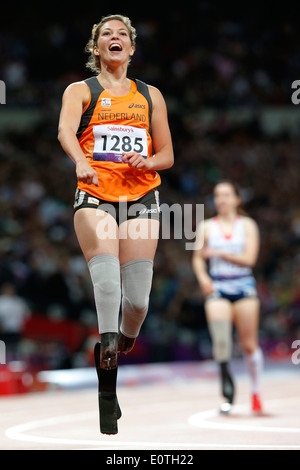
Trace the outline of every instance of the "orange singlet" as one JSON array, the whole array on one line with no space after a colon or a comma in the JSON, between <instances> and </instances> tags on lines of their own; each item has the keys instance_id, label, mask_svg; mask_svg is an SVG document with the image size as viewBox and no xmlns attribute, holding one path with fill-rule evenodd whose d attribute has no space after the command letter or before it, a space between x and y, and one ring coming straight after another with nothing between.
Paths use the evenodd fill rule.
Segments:
<instances>
[{"instance_id":1,"label":"orange singlet","mask_svg":"<svg viewBox=\"0 0 300 470\"><path fill-rule=\"evenodd\" d=\"M134 200L139 198L151 190L160 185L161 181L159 174L155 171L145 171L129 167L127 163L122 163L122 153L134 151L140 154L145 158L151 158L153 153L151 133L151 124L152 102L147 85L138 80L131 80L132 85L131 90L127 96L115 97L109 94L100 84L96 76L85 80L90 89L90 99L83 113L77 135L80 145L90 164L97 172L100 187L78 182L78 188L98 198L109 201Z\"/></svg>"}]
</instances>

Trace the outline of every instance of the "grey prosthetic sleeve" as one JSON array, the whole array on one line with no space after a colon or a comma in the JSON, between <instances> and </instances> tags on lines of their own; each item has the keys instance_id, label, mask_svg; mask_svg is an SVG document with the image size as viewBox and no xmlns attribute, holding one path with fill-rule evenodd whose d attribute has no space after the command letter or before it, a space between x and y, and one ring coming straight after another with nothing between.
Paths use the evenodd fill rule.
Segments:
<instances>
[{"instance_id":1,"label":"grey prosthetic sleeve","mask_svg":"<svg viewBox=\"0 0 300 470\"><path fill-rule=\"evenodd\" d=\"M213 349L213 357L218 363L227 362L231 359L232 353L232 326L231 322L227 321L213 321L209 322L208 326L212 341Z\"/></svg>"},{"instance_id":2,"label":"grey prosthetic sleeve","mask_svg":"<svg viewBox=\"0 0 300 470\"><path fill-rule=\"evenodd\" d=\"M150 259L139 259L126 263L121 268L122 290L123 295L122 302L122 322L120 328L121 333L129 338L136 338L145 319L147 314L149 303L149 298L152 284L153 272L153 261Z\"/></svg>"},{"instance_id":3,"label":"grey prosthetic sleeve","mask_svg":"<svg viewBox=\"0 0 300 470\"><path fill-rule=\"evenodd\" d=\"M98 319L99 331L100 334L109 333L118 333L119 315L121 300L121 298L120 264L118 258L112 255L98 255L91 259L88 264L94 289L94 295Z\"/></svg>"}]
</instances>

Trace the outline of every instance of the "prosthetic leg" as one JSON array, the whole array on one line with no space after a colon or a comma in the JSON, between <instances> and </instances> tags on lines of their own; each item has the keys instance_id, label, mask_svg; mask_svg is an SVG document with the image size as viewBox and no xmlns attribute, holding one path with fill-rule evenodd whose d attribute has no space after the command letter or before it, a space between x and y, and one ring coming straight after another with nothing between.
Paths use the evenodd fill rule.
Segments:
<instances>
[{"instance_id":1,"label":"prosthetic leg","mask_svg":"<svg viewBox=\"0 0 300 470\"><path fill-rule=\"evenodd\" d=\"M230 360L232 356L232 323L228 321L213 321L208 324L212 340L213 346L213 356L220 368L220 373L222 394L226 401L222 405L220 409L220 413L229 413L231 410L234 398L234 384L228 366Z\"/></svg>"},{"instance_id":2,"label":"prosthetic leg","mask_svg":"<svg viewBox=\"0 0 300 470\"><path fill-rule=\"evenodd\" d=\"M226 401L221 405L220 410L221 413L229 413L231 410L234 399L234 395L235 391L234 383L230 373L228 369L228 364L227 362L223 362L221 363L220 364L221 384L222 390L222 394Z\"/></svg>"},{"instance_id":3,"label":"prosthetic leg","mask_svg":"<svg viewBox=\"0 0 300 470\"><path fill-rule=\"evenodd\" d=\"M122 416L116 393L116 389L118 365L118 357L117 353L118 347L118 337L117 333L106 333L101 335L101 342L96 343L94 350L94 355L99 384L98 389L100 428L101 433L106 434L113 435L118 433L117 420Z\"/></svg>"},{"instance_id":4,"label":"prosthetic leg","mask_svg":"<svg viewBox=\"0 0 300 470\"><path fill-rule=\"evenodd\" d=\"M89 261L88 264L94 289L95 303L98 317L99 331L101 338L101 343L96 344L94 350L95 363L99 382L98 392L100 419L100 431L104 434L118 434L117 419L120 419L121 413L116 394L116 390L118 363L118 321L121 298L120 264L118 258L112 255L106 254L96 256Z\"/></svg>"}]
</instances>

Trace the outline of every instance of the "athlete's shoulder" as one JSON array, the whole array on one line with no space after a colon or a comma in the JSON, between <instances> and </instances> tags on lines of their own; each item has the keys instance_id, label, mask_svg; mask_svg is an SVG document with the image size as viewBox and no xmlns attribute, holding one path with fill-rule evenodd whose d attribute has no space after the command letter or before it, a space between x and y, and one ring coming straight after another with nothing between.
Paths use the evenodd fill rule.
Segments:
<instances>
[{"instance_id":1,"label":"athlete's shoulder","mask_svg":"<svg viewBox=\"0 0 300 470\"><path fill-rule=\"evenodd\" d=\"M210 217L212 218L208 218L204 220L204 223L206 227L210 227L215 221L215 217Z\"/></svg>"},{"instance_id":2,"label":"athlete's shoulder","mask_svg":"<svg viewBox=\"0 0 300 470\"><path fill-rule=\"evenodd\" d=\"M203 231L206 240L208 238L210 233L211 227L212 224L214 219L213 218L209 218L201 221L198 225L198 230Z\"/></svg>"},{"instance_id":3,"label":"athlete's shoulder","mask_svg":"<svg viewBox=\"0 0 300 470\"><path fill-rule=\"evenodd\" d=\"M66 90L77 90L84 89L88 88L87 82L84 80L80 81L74 82L70 84L66 87Z\"/></svg>"},{"instance_id":4,"label":"athlete's shoulder","mask_svg":"<svg viewBox=\"0 0 300 470\"><path fill-rule=\"evenodd\" d=\"M154 98L159 99L163 99L163 96L160 90L154 86L152 85L147 84L147 86L149 90L150 95L152 99Z\"/></svg>"},{"instance_id":5,"label":"athlete's shoulder","mask_svg":"<svg viewBox=\"0 0 300 470\"><path fill-rule=\"evenodd\" d=\"M257 225L256 221L252 218L249 216L245 215L241 215L239 216L242 221L244 224L253 225Z\"/></svg>"},{"instance_id":6,"label":"athlete's shoulder","mask_svg":"<svg viewBox=\"0 0 300 470\"><path fill-rule=\"evenodd\" d=\"M164 115L165 112L166 114L166 103L162 94L159 89L153 86L148 84L147 86L148 88L153 107L153 109L155 109L158 114Z\"/></svg>"},{"instance_id":7,"label":"athlete's shoulder","mask_svg":"<svg viewBox=\"0 0 300 470\"><path fill-rule=\"evenodd\" d=\"M86 82L84 81L77 81L79 82L74 82L68 85L65 90L64 92L64 96L67 97L78 98L82 98L86 97L89 93L89 88Z\"/></svg>"},{"instance_id":8,"label":"athlete's shoulder","mask_svg":"<svg viewBox=\"0 0 300 470\"><path fill-rule=\"evenodd\" d=\"M248 216L240 216L241 218L241 220L246 231L251 231L251 233L259 231L258 230L258 225L256 221L252 218Z\"/></svg>"},{"instance_id":9,"label":"athlete's shoulder","mask_svg":"<svg viewBox=\"0 0 300 470\"><path fill-rule=\"evenodd\" d=\"M210 233L210 220L212 219L204 219L199 222L196 228L196 236L195 240L194 251L198 252L201 251L208 241Z\"/></svg>"},{"instance_id":10,"label":"athlete's shoulder","mask_svg":"<svg viewBox=\"0 0 300 470\"><path fill-rule=\"evenodd\" d=\"M205 231L207 232L207 235L209 235L211 230L212 225L214 224L216 220L215 217L210 217L212 218L205 219L204 222Z\"/></svg>"}]
</instances>

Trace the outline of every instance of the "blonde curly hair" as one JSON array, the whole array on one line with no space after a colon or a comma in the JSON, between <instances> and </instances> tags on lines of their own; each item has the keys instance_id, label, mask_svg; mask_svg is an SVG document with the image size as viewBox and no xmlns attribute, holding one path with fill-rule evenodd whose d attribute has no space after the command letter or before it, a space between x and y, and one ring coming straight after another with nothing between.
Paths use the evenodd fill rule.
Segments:
<instances>
[{"instance_id":1,"label":"blonde curly hair","mask_svg":"<svg viewBox=\"0 0 300 470\"><path fill-rule=\"evenodd\" d=\"M85 48L85 52L89 53L89 58L86 64L87 68L94 72L99 73L101 72L101 66L100 57L94 54L94 48L97 44L101 29L103 25L109 21L116 20L123 22L126 27L128 31L131 42L131 45L135 47L137 34L136 29L132 26L131 21L128 17L121 15L110 15L102 18L100 22L93 25L91 37L87 44Z\"/></svg>"}]
</instances>

